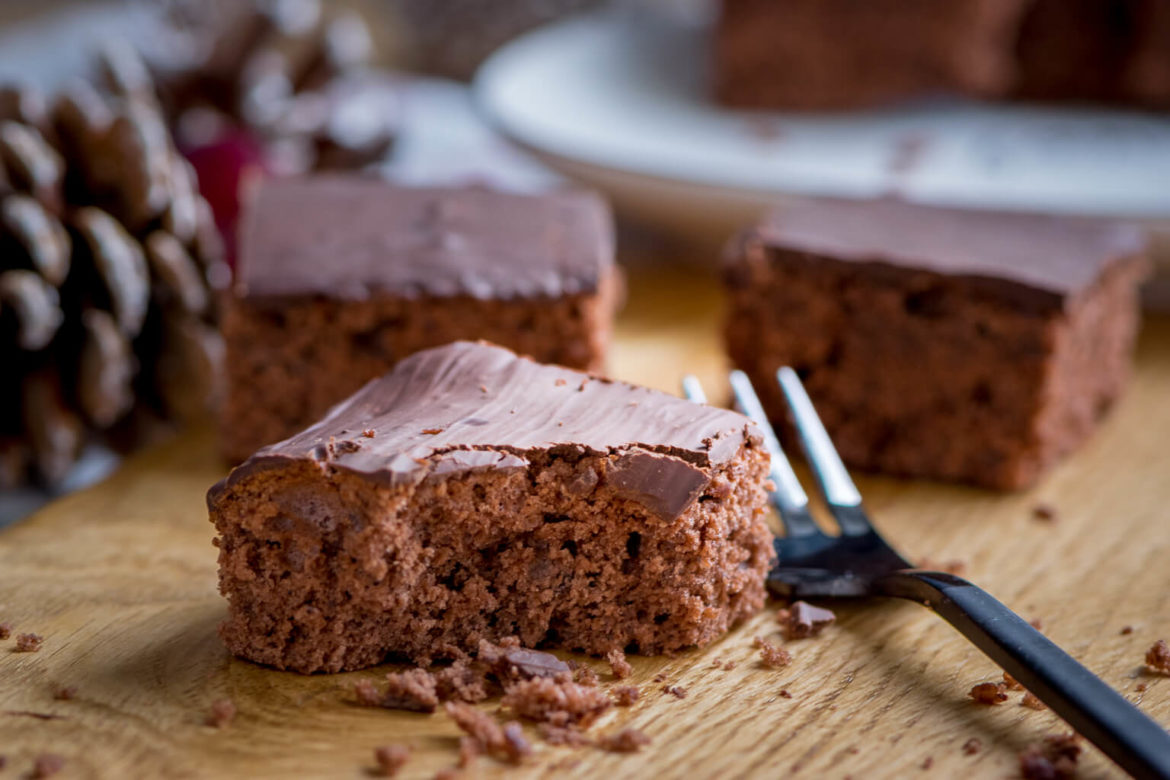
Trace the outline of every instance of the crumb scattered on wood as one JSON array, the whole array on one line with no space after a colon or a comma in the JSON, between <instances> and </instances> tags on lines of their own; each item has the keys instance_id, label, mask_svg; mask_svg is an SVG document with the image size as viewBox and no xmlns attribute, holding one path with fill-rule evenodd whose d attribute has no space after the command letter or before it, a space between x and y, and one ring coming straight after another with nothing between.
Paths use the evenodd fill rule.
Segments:
<instances>
[{"instance_id":1,"label":"crumb scattered on wood","mask_svg":"<svg viewBox=\"0 0 1170 780\"><path fill-rule=\"evenodd\" d=\"M434 712L439 703L434 677L424 669L417 668L386 675L386 683L379 706L386 708L428 713Z\"/></svg>"},{"instance_id":2,"label":"crumb scattered on wood","mask_svg":"<svg viewBox=\"0 0 1170 780\"><path fill-rule=\"evenodd\" d=\"M521 726L518 722L512 721L503 725L503 733L502 758L512 764L520 764L526 757L531 755L533 751L531 744L525 735Z\"/></svg>"},{"instance_id":3,"label":"crumb scattered on wood","mask_svg":"<svg viewBox=\"0 0 1170 780\"><path fill-rule=\"evenodd\" d=\"M1007 690L1014 691L1019 691L1024 689L1024 686L1008 673L1006 670L1003 674L1003 680Z\"/></svg>"},{"instance_id":4,"label":"crumb scattered on wood","mask_svg":"<svg viewBox=\"0 0 1170 780\"><path fill-rule=\"evenodd\" d=\"M213 702L206 719L206 725L219 729L227 727L233 722L237 712L236 706L232 700L228 699L221 699Z\"/></svg>"},{"instance_id":5,"label":"crumb scattered on wood","mask_svg":"<svg viewBox=\"0 0 1170 780\"><path fill-rule=\"evenodd\" d=\"M1029 623L1035 630L1039 631L1043 631L1044 625L1043 621L1038 617L1032 619Z\"/></svg>"},{"instance_id":6,"label":"crumb scattered on wood","mask_svg":"<svg viewBox=\"0 0 1170 780\"><path fill-rule=\"evenodd\" d=\"M655 675L652 679L653 682L660 683L667 681L667 674L664 672L660 672Z\"/></svg>"},{"instance_id":7,"label":"crumb scattered on wood","mask_svg":"<svg viewBox=\"0 0 1170 780\"><path fill-rule=\"evenodd\" d=\"M11 635L13 627L10 622L0 622L0 640L7 640Z\"/></svg>"},{"instance_id":8,"label":"crumb scattered on wood","mask_svg":"<svg viewBox=\"0 0 1170 780\"><path fill-rule=\"evenodd\" d=\"M614 733L601 737L597 743L600 748L609 752L626 753L636 752L651 742L650 738L640 731L633 728L626 728Z\"/></svg>"},{"instance_id":9,"label":"crumb scattered on wood","mask_svg":"<svg viewBox=\"0 0 1170 780\"><path fill-rule=\"evenodd\" d=\"M65 765L65 759L59 755L46 753L38 755L35 759L33 767L29 777L38 780L51 777L61 772Z\"/></svg>"},{"instance_id":10,"label":"crumb scattered on wood","mask_svg":"<svg viewBox=\"0 0 1170 780\"><path fill-rule=\"evenodd\" d=\"M623 651L619 649L613 649L607 653L606 658L611 667L612 674L617 679L626 679L632 672L632 667L628 662Z\"/></svg>"},{"instance_id":11,"label":"crumb scattered on wood","mask_svg":"<svg viewBox=\"0 0 1170 780\"><path fill-rule=\"evenodd\" d=\"M374 758L376 766L376 775L386 777L395 777L410 758L410 748L400 744L392 744L374 748Z\"/></svg>"},{"instance_id":12,"label":"crumb scattered on wood","mask_svg":"<svg viewBox=\"0 0 1170 780\"><path fill-rule=\"evenodd\" d=\"M500 725L488 714L471 705L460 702L449 702L444 705L445 711L462 731L478 742L481 752L493 752L501 750L504 744L504 733Z\"/></svg>"},{"instance_id":13,"label":"crumb scattered on wood","mask_svg":"<svg viewBox=\"0 0 1170 780\"><path fill-rule=\"evenodd\" d=\"M792 659L791 653L785 649L758 636L753 639L753 646L759 649L760 661L763 666L767 668L779 668L787 666L791 663Z\"/></svg>"},{"instance_id":14,"label":"crumb scattered on wood","mask_svg":"<svg viewBox=\"0 0 1170 780\"><path fill-rule=\"evenodd\" d=\"M685 687L665 685L663 689L664 694L668 694L675 697L677 699L685 699L689 693Z\"/></svg>"},{"instance_id":15,"label":"crumb scattered on wood","mask_svg":"<svg viewBox=\"0 0 1170 780\"><path fill-rule=\"evenodd\" d=\"M1134 630L1133 626L1129 625L1124 625L1120 630L1120 635L1128 635L1132 634Z\"/></svg>"},{"instance_id":16,"label":"crumb scattered on wood","mask_svg":"<svg viewBox=\"0 0 1170 780\"><path fill-rule=\"evenodd\" d=\"M1004 683L986 682L973 686L968 695L977 703L989 705L996 705L1007 701L1008 697L1006 692L1007 687Z\"/></svg>"},{"instance_id":17,"label":"crumb scattered on wood","mask_svg":"<svg viewBox=\"0 0 1170 780\"><path fill-rule=\"evenodd\" d=\"M814 606L803 601L797 601L789 607L778 610L776 618L786 639L792 640L812 637L819 634L829 625L835 622L835 614L829 610Z\"/></svg>"},{"instance_id":18,"label":"crumb scattered on wood","mask_svg":"<svg viewBox=\"0 0 1170 780\"><path fill-rule=\"evenodd\" d=\"M928 770L932 768L934 761L933 756L927 756L923 761L921 765L921 770Z\"/></svg>"},{"instance_id":19,"label":"crumb scattered on wood","mask_svg":"<svg viewBox=\"0 0 1170 780\"><path fill-rule=\"evenodd\" d=\"M1079 738L1074 733L1046 736L1042 742L1028 746L1018 755L1020 774L1027 780L1063 780L1074 777L1080 752Z\"/></svg>"},{"instance_id":20,"label":"crumb scattered on wood","mask_svg":"<svg viewBox=\"0 0 1170 780\"><path fill-rule=\"evenodd\" d=\"M1045 522L1055 522L1058 518L1057 510L1051 504L1039 503L1032 507L1032 515L1034 519Z\"/></svg>"},{"instance_id":21,"label":"crumb scattered on wood","mask_svg":"<svg viewBox=\"0 0 1170 780\"><path fill-rule=\"evenodd\" d=\"M71 700L75 698L77 694L77 688L74 686L58 686L53 689L52 697L56 700Z\"/></svg>"},{"instance_id":22,"label":"crumb scattered on wood","mask_svg":"<svg viewBox=\"0 0 1170 780\"><path fill-rule=\"evenodd\" d=\"M1145 656L1145 662L1146 666L1150 671L1162 674L1170 675L1170 648L1164 640L1158 639L1149 649Z\"/></svg>"},{"instance_id":23,"label":"crumb scattered on wood","mask_svg":"<svg viewBox=\"0 0 1170 780\"><path fill-rule=\"evenodd\" d=\"M781 689L778 694L781 698L790 699L792 698L792 694L786 689Z\"/></svg>"},{"instance_id":24,"label":"crumb scattered on wood","mask_svg":"<svg viewBox=\"0 0 1170 780\"><path fill-rule=\"evenodd\" d=\"M375 438L376 432L372 429L367 429L362 431L362 436L366 438Z\"/></svg>"},{"instance_id":25,"label":"crumb scattered on wood","mask_svg":"<svg viewBox=\"0 0 1170 780\"><path fill-rule=\"evenodd\" d=\"M482 753L482 746L480 742L473 737L465 735L460 737L459 744L459 751L458 766L465 769L470 767Z\"/></svg>"},{"instance_id":26,"label":"crumb scattered on wood","mask_svg":"<svg viewBox=\"0 0 1170 780\"><path fill-rule=\"evenodd\" d=\"M1139 693L1147 691L1148 686L1146 682L1139 682L1135 687L1135 691L1139 692Z\"/></svg>"},{"instance_id":27,"label":"crumb scattered on wood","mask_svg":"<svg viewBox=\"0 0 1170 780\"><path fill-rule=\"evenodd\" d=\"M16 636L14 650L17 652L37 652L42 648L44 640L43 636L33 633L23 633Z\"/></svg>"},{"instance_id":28,"label":"crumb scattered on wood","mask_svg":"<svg viewBox=\"0 0 1170 780\"><path fill-rule=\"evenodd\" d=\"M640 699L640 689L635 686L617 686L609 689L616 705L622 707L630 707Z\"/></svg>"},{"instance_id":29,"label":"crumb scattered on wood","mask_svg":"<svg viewBox=\"0 0 1170 780\"><path fill-rule=\"evenodd\" d=\"M592 667L585 665L580 665L573 673L573 678L574 682L587 687L598 687L600 680L596 672Z\"/></svg>"},{"instance_id":30,"label":"crumb scattered on wood","mask_svg":"<svg viewBox=\"0 0 1170 780\"><path fill-rule=\"evenodd\" d=\"M519 716L530 720L563 726L571 724L586 726L613 705L606 693L600 689L565 680L544 678L535 678L515 683L506 689L501 704Z\"/></svg>"},{"instance_id":31,"label":"crumb scattered on wood","mask_svg":"<svg viewBox=\"0 0 1170 780\"><path fill-rule=\"evenodd\" d=\"M983 746L982 741L976 737L972 737L965 741L960 749L964 755L974 755L980 752Z\"/></svg>"},{"instance_id":32,"label":"crumb scattered on wood","mask_svg":"<svg viewBox=\"0 0 1170 780\"><path fill-rule=\"evenodd\" d=\"M1020 702L1020 705L1027 708L1038 711L1046 709L1046 706L1040 699L1030 692L1025 692Z\"/></svg>"}]
</instances>

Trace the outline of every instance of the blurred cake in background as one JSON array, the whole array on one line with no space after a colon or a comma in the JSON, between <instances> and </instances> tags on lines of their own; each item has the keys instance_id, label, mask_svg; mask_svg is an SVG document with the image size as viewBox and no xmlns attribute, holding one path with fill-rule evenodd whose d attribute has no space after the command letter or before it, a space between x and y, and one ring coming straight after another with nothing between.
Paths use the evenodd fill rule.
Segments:
<instances>
[{"instance_id":1,"label":"blurred cake in background","mask_svg":"<svg viewBox=\"0 0 1170 780\"><path fill-rule=\"evenodd\" d=\"M731 361L751 376L773 421L783 422L786 408L774 377L781 365L793 366L805 383L845 461L858 468L895 475L960 481L1001 490L1028 487L1089 436L1126 387L1139 320L1137 286L1148 272L1144 235L1134 227L1103 220L923 207L886 199L872 202L814 201L779 209L729 244L724 272L732 303L725 333Z\"/></svg>"},{"instance_id":2,"label":"blurred cake in background","mask_svg":"<svg viewBox=\"0 0 1170 780\"><path fill-rule=\"evenodd\" d=\"M393 0L392 6L400 16L408 43L411 66L423 71L458 79L469 79L483 60L501 46L524 32L567 15L602 6L601 0L442 0Z\"/></svg>"},{"instance_id":3,"label":"blurred cake in background","mask_svg":"<svg viewBox=\"0 0 1170 780\"><path fill-rule=\"evenodd\" d=\"M719 100L732 106L805 110L852 109L928 94L951 93L993 98L1118 103L1154 108L1170 106L1170 2L1163 0L885 0L722 0L715 35L715 91Z\"/></svg>"}]
</instances>

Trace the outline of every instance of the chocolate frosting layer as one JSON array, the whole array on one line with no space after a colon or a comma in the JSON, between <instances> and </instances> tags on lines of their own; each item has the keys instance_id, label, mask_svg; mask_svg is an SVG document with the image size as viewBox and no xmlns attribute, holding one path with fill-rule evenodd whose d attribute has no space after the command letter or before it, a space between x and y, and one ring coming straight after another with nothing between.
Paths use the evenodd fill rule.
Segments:
<instances>
[{"instance_id":1,"label":"chocolate frosting layer","mask_svg":"<svg viewBox=\"0 0 1170 780\"><path fill-rule=\"evenodd\" d=\"M662 392L536 362L487 343L458 342L412 355L330 411L324 419L297 436L258 451L209 492L208 501L213 504L224 490L257 471L311 458L325 468L341 469L394 485L485 469L525 469L534 457L560 453L608 455L606 466L593 484L566 486L574 492L593 490L594 484L605 484L668 520L677 517L703 493L713 468L734 458L742 446L762 446L758 429L746 418L734 412L689 402Z\"/></svg>"},{"instance_id":2,"label":"chocolate frosting layer","mask_svg":"<svg viewBox=\"0 0 1170 780\"><path fill-rule=\"evenodd\" d=\"M755 229L740 236L739 252L746 241L819 255L846 262L871 263L922 270L947 275L987 279L1014 284L1054 298L1073 296L1093 285L1108 266L1121 259L1132 258L1145 252L1145 236L1138 227L1109 221L1069 217L925 207L894 200L844 201L825 199L775 210Z\"/></svg>"},{"instance_id":3,"label":"chocolate frosting layer","mask_svg":"<svg viewBox=\"0 0 1170 780\"><path fill-rule=\"evenodd\" d=\"M399 297L551 298L596 291L601 277L613 264L614 242L611 214L600 197L580 190L526 196L482 189L406 188L361 176L319 176L311 178L267 180L253 194L244 217L236 292L240 297L259 298L315 295L358 300L381 294Z\"/></svg>"}]
</instances>

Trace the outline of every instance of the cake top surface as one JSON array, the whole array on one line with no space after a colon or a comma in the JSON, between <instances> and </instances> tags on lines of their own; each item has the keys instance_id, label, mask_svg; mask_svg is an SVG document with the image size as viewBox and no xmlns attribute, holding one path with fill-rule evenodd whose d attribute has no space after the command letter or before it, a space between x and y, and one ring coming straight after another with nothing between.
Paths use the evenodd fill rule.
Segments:
<instances>
[{"instance_id":1,"label":"cake top surface","mask_svg":"<svg viewBox=\"0 0 1170 780\"><path fill-rule=\"evenodd\" d=\"M760 447L759 431L739 413L694 403L662 392L533 361L487 343L457 342L409 355L389 373L370 382L307 431L262 449L234 470L209 498L254 472L293 461L309 459L393 485L419 482L427 477L486 469L525 468L536 453L586 453L612 456L606 479L666 518L679 515L711 478L710 469L733 459L745 443Z\"/></svg>"},{"instance_id":2,"label":"cake top surface","mask_svg":"<svg viewBox=\"0 0 1170 780\"><path fill-rule=\"evenodd\" d=\"M405 188L367 177L332 175L263 181L252 195L243 220L236 290L240 296L259 298L316 295L358 300L379 294L407 297L543 298L596 291L601 275L613 263L614 245L612 222L607 206L598 196L580 190L534 195L509 194L480 188Z\"/></svg>"},{"instance_id":3,"label":"cake top surface","mask_svg":"<svg viewBox=\"0 0 1170 780\"><path fill-rule=\"evenodd\" d=\"M1104 269L1116 261L1143 253L1146 242L1142 231L1134 226L1102 220L1017 213L977 211L919 206L893 200L858 202L819 200L772 211L751 235L767 245L829 256L839 260L866 263L874 262L950 275L998 279L1060 296L1074 295L1094 284Z\"/></svg>"}]
</instances>

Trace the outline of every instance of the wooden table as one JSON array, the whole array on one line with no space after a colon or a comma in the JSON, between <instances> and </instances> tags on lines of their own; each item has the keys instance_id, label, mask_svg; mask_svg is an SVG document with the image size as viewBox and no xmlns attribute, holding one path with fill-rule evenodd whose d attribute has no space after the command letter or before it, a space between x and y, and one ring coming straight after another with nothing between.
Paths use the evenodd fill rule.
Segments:
<instances>
[{"instance_id":1,"label":"wooden table","mask_svg":"<svg viewBox=\"0 0 1170 780\"><path fill-rule=\"evenodd\" d=\"M375 745L404 741L415 749L403 777L428 777L454 763L457 731L447 718L354 707L345 689L365 673L306 677L268 670L228 657L214 632L226 609L215 591L215 554L203 499L206 488L223 475L210 429L195 431L131 460L110 481L52 504L36 516L0 534L0 620L46 637L40 653L11 653L12 639L0 644L0 753L8 756L7 777L23 774L42 750L67 758L65 777L364 777ZM1005 777L1015 773L1017 751L1063 726L1052 714L1019 707L1020 693L1000 707L977 706L966 695L974 683L999 679L999 670L937 617L910 603L865 603L839 606L839 623L819 639L792 642L793 665L776 672L759 667L750 641L757 635L778 638L771 608L705 650L670 658L632 658L644 699L632 709L610 712L597 731L629 725L643 729L654 742L640 754L624 756L544 746L522 770L504 770L482 759L478 774L562 775L566 760L581 759L574 776L614 778L688 777ZM969 575L1026 617L1040 619L1047 634L1160 721L1170 724L1170 681L1142 672L1143 653L1154 640L1170 633L1170 320L1146 323L1135 382L1121 406L1084 449L1033 492L1003 495L947 486L867 478L859 483L883 529L913 556L966 560ZM697 272L671 277L635 272L613 360L615 375L673 390L682 371L693 370L714 387L722 370L717 331L719 301L711 281ZM212 701L229 696L240 709L235 723L221 732L202 725ZM1087 778L1118 771L1091 749L1081 763ZM664 695L650 679L661 672L690 692L683 701ZM1040 501L1057 507L1058 521L1039 522L1030 511ZM51 692L59 685L77 686L76 699L56 702ZM715 658L739 662L731 672L711 668ZM974 737L983 748L968 756L961 747Z\"/></svg>"}]
</instances>

